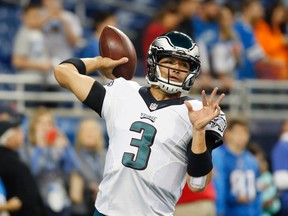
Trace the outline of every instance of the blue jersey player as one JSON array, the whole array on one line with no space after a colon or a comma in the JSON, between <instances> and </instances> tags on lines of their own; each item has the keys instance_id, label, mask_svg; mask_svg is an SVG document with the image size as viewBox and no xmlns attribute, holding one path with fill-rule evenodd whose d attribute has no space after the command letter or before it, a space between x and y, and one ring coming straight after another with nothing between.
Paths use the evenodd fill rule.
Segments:
<instances>
[{"instance_id":1,"label":"blue jersey player","mask_svg":"<svg viewBox=\"0 0 288 216\"><path fill-rule=\"evenodd\" d=\"M248 127L245 122L236 119L229 121L225 136L225 140L224 144L213 152L214 174L213 180L214 180L217 196L216 202L217 216L261 216L261 203L258 190L257 189L257 179L260 173L256 158L246 149L249 138L249 132Z\"/></svg>"}]
</instances>

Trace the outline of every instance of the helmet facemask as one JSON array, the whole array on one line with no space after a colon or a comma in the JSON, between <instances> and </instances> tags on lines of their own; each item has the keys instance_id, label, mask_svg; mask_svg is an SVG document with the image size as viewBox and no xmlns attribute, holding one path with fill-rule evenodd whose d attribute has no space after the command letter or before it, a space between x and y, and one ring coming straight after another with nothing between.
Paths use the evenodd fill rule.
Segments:
<instances>
[{"instance_id":1,"label":"helmet facemask","mask_svg":"<svg viewBox=\"0 0 288 216\"><path fill-rule=\"evenodd\" d=\"M164 91L169 94L173 94L179 92L185 91L189 91L198 75L200 70L200 63L198 49L197 45L193 42L191 38L184 34L179 32L171 32L166 34L155 39L151 45L149 49L147 61L148 69L147 81L152 85L156 85L160 87ZM170 68L159 64L159 60L166 57L171 57L180 59L189 63L190 68L188 72L179 70L180 69ZM171 74L171 70L178 71L181 73L186 73L187 75L183 82L181 83L170 81ZM158 67L164 67L168 69L168 79L163 78L161 75L160 68ZM182 45L180 44L173 45L173 42L175 42L175 37L177 40L181 40ZM183 41L187 43L183 45Z\"/></svg>"}]
</instances>

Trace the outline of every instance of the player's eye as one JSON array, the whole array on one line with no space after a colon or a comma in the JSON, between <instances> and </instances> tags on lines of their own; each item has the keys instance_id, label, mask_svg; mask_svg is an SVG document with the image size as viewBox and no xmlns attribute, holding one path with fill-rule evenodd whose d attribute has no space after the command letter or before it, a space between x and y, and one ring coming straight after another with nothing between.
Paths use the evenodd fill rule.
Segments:
<instances>
[{"instance_id":1,"label":"player's eye","mask_svg":"<svg viewBox=\"0 0 288 216\"><path fill-rule=\"evenodd\" d=\"M164 60L160 63L165 64L174 64L172 60L170 60L166 59L168 60Z\"/></svg>"},{"instance_id":2,"label":"player's eye","mask_svg":"<svg viewBox=\"0 0 288 216\"><path fill-rule=\"evenodd\" d=\"M184 62L180 62L179 64L181 68L189 70L190 67L188 63Z\"/></svg>"}]
</instances>

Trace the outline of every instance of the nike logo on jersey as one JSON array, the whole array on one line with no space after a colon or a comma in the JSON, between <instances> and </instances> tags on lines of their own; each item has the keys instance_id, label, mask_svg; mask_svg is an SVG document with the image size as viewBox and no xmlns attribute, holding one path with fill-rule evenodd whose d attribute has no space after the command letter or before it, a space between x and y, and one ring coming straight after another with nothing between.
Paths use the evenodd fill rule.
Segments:
<instances>
[{"instance_id":1,"label":"nike logo on jersey","mask_svg":"<svg viewBox=\"0 0 288 216\"><path fill-rule=\"evenodd\" d=\"M157 117L153 116L143 113L141 113L140 119L147 119L151 121L151 122L155 122L155 121Z\"/></svg>"}]
</instances>

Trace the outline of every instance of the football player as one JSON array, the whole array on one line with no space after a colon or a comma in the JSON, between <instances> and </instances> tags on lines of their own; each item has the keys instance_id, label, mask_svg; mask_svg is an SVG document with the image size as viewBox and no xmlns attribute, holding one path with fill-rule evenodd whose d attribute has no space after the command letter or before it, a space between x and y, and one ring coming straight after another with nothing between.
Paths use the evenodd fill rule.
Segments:
<instances>
[{"instance_id":1,"label":"football player","mask_svg":"<svg viewBox=\"0 0 288 216\"><path fill-rule=\"evenodd\" d=\"M174 31L158 37L153 41L149 49L147 63L148 72L147 79L151 86L141 86L136 82L114 77L112 73L113 68L128 61L125 57L118 60L101 57L79 59L75 58L66 60L54 68L54 74L60 85L69 90L81 101L99 114L106 122L109 139L109 146L107 154L103 180L100 185L95 205L96 210L94 215L140 216L165 215L172 215L186 180L193 191L202 191L210 181L212 168L211 153L212 149L222 144L222 136L226 126L225 116L219 106L225 94L222 94L216 99L217 88L215 88L208 99L202 90L202 102L185 96L181 96L182 92L189 91L198 75L200 68L200 64L198 47L188 35ZM113 81L104 86L87 75L96 68L105 76Z\"/></svg>"}]
</instances>

